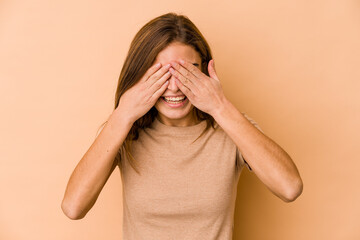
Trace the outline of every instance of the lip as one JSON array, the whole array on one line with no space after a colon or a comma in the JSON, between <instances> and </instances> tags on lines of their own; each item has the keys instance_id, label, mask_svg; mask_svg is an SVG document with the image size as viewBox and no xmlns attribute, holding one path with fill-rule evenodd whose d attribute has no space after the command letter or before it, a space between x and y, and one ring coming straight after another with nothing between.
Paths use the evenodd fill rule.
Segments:
<instances>
[{"instance_id":1,"label":"lip","mask_svg":"<svg viewBox=\"0 0 360 240\"><path fill-rule=\"evenodd\" d=\"M168 95L166 96L161 96L164 97L183 97L186 95Z\"/></svg>"},{"instance_id":2,"label":"lip","mask_svg":"<svg viewBox=\"0 0 360 240\"><path fill-rule=\"evenodd\" d=\"M164 103L172 108L179 108L183 106L188 102L188 98L186 96L186 99L182 102L179 104L173 104L166 102L161 96L161 101L165 102Z\"/></svg>"}]
</instances>

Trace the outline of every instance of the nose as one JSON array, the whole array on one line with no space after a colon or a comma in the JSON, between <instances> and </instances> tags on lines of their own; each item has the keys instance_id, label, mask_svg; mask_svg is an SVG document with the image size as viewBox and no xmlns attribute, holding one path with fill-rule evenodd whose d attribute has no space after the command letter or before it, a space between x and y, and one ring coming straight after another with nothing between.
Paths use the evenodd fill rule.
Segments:
<instances>
[{"instance_id":1,"label":"nose","mask_svg":"<svg viewBox=\"0 0 360 240\"><path fill-rule=\"evenodd\" d=\"M172 75L169 80L169 83L167 89L171 90L171 92L175 93L179 91L180 90L175 81L175 76Z\"/></svg>"}]
</instances>

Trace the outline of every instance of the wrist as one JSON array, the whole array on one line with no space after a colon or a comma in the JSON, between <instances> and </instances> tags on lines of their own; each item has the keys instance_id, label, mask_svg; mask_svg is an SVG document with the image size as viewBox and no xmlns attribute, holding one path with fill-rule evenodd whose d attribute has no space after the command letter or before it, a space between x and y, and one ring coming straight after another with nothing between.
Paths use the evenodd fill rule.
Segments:
<instances>
[{"instance_id":1,"label":"wrist","mask_svg":"<svg viewBox=\"0 0 360 240\"><path fill-rule=\"evenodd\" d=\"M109 121L114 122L121 125L128 126L130 129L131 127L135 121L131 118L129 114L121 108L117 107L112 113L109 118Z\"/></svg>"},{"instance_id":2,"label":"wrist","mask_svg":"<svg viewBox=\"0 0 360 240\"><path fill-rule=\"evenodd\" d=\"M218 119L225 115L225 111L227 111L232 105L230 101L227 100L229 99L224 98L220 105L214 109L213 113L211 114L216 121Z\"/></svg>"}]
</instances>

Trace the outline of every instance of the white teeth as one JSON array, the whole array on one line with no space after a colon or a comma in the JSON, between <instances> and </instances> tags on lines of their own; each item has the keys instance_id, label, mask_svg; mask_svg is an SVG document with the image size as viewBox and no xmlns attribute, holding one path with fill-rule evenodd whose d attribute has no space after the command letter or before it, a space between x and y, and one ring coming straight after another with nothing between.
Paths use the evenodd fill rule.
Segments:
<instances>
[{"instance_id":1,"label":"white teeth","mask_svg":"<svg viewBox=\"0 0 360 240\"><path fill-rule=\"evenodd\" d=\"M185 96L181 97L165 97L164 96L165 100L172 101L181 101L186 98L185 97Z\"/></svg>"}]
</instances>

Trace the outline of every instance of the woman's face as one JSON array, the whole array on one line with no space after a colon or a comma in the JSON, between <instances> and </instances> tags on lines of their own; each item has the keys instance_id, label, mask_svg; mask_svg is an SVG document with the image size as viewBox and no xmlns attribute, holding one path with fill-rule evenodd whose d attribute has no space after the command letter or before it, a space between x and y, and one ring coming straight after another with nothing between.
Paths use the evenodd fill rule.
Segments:
<instances>
[{"instance_id":1,"label":"woman's face","mask_svg":"<svg viewBox=\"0 0 360 240\"><path fill-rule=\"evenodd\" d=\"M155 104L155 107L158 111L158 119L163 123L167 125L174 126L188 126L196 124L196 120L193 114L194 107L187 98L183 102L179 104L174 104L168 103L164 100L163 96L182 96L186 97L184 93L182 93L180 89L176 84L174 75L170 77L169 83L167 88L162 95ZM192 46L186 45L182 43L177 42L173 42L160 52L155 60L154 64L160 62L163 66L174 61L178 62L179 59L183 59L192 63L201 70L201 60L200 55L196 52Z\"/></svg>"}]
</instances>

